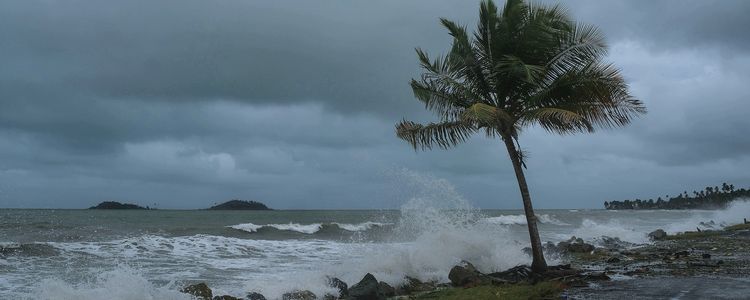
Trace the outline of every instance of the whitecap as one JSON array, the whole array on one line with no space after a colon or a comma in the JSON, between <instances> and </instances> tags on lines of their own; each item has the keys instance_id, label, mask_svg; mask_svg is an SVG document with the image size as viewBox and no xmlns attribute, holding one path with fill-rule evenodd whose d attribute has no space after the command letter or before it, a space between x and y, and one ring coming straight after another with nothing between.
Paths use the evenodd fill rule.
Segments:
<instances>
[{"instance_id":1,"label":"whitecap","mask_svg":"<svg viewBox=\"0 0 750 300\"><path fill-rule=\"evenodd\" d=\"M361 231L366 231L371 229L375 227L381 227L386 226L393 225L393 223L387 223L373 222L369 221L361 223L357 224L337 223L336 222L332 223L340 228L345 230L354 232Z\"/></svg>"},{"instance_id":2,"label":"whitecap","mask_svg":"<svg viewBox=\"0 0 750 300\"><path fill-rule=\"evenodd\" d=\"M268 228L274 228L278 230L285 231L291 231L306 234L313 234L321 230L322 226L322 223L306 224L291 223L285 224L270 224L258 225L251 223L245 223L230 226L227 226L231 228L253 233L258 231L259 229L267 227Z\"/></svg>"}]
</instances>

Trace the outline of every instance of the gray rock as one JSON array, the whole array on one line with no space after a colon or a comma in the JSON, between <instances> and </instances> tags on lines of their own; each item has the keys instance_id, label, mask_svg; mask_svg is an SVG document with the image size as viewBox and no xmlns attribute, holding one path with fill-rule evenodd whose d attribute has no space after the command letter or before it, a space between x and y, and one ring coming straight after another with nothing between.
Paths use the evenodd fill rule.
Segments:
<instances>
[{"instance_id":1,"label":"gray rock","mask_svg":"<svg viewBox=\"0 0 750 300\"><path fill-rule=\"evenodd\" d=\"M266 298L262 294L255 292L251 292L246 295L247 300L266 300Z\"/></svg>"},{"instance_id":2,"label":"gray rock","mask_svg":"<svg viewBox=\"0 0 750 300\"><path fill-rule=\"evenodd\" d=\"M574 236L567 241L562 242L558 243L557 247L562 251L574 253L587 253L593 251L595 247L592 245L584 242L581 238L577 238Z\"/></svg>"},{"instance_id":3,"label":"gray rock","mask_svg":"<svg viewBox=\"0 0 750 300\"><path fill-rule=\"evenodd\" d=\"M302 290L304 291L296 291L288 293L286 293L282 295L282 300L312 300L317 299L317 296L313 293L307 290Z\"/></svg>"},{"instance_id":4,"label":"gray rock","mask_svg":"<svg viewBox=\"0 0 750 300\"><path fill-rule=\"evenodd\" d=\"M242 299L235 297L227 295L224 295L220 296L215 296L214 295L213 300L242 300Z\"/></svg>"},{"instance_id":5,"label":"gray rock","mask_svg":"<svg viewBox=\"0 0 750 300\"><path fill-rule=\"evenodd\" d=\"M396 295L396 289L385 282L381 281L380 280L378 288L381 293L385 296L388 297L392 297Z\"/></svg>"},{"instance_id":6,"label":"gray rock","mask_svg":"<svg viewBox=\"0 0 750 300\"><path fill-rule=\"evenodd\" d=\"M450 271L448 276L451 282L455 286L465 286L474 285L478 284L482 282L482 275L470 262L463 261L461 265L454 266Z\"/></svg>"},{"instance_id":7,"label":"gray rock","mask_svg":"<svg viewBox=\"0 0 750 300\"><path fill-rule=\"evenodd\" d=\"M380 285L376 278L371 274L367 273L362 280L348 289L349 295L347 299L358 300L383 300L387 298L380 289Z\"/></svg>"},{"instance_id":8,"label":"gray rock","mask_svg":"<svg viewBox=\"0 0 750 300\"><path fill-rule=\"evenodd\" d=\"M336 288L339 292L339 297L342 298L346 298L348 295L348 286L346 283L339 279L335 277L330 277L326 276L326 282L329 287Z\"/></svg>"},{"instance_id":9,"label":"gray rock","mask_svg":"<svg viewBox=\"0 0 750 300\"><path fill-rule=\"evenodd\" d=\"M663 230L662 229L658 229L648 234L649 238L650 238L653 240L661 240L667 237L667 233Z\"/></svg>"},{"instance_id":10,"label":"gray rock","mask_svg":"<svg viewBox=\"0 0 750 300\"><path fill-rule=\"evenodd\" d=\"M212 291L205 283L200 283L196 284L190 285L180 290L180 292L188 294L195 296L198 300L212 300L213 296Z\"/></svg>"}]
</instances>

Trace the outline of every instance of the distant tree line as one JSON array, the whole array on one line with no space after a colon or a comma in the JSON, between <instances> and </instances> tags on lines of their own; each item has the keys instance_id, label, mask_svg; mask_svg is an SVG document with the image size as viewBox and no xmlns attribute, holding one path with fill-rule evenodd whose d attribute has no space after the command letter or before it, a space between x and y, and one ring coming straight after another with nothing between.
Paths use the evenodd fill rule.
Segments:
<instances>
[{"instance_id":1,"label":"distant tree line","mask_svg":"<svg viewBox=\"0 0 750 300\"><path fill-rule=\"evenodd\" d=\"M666 196L665 198L659 197L656 200L652 199L644 200L640 199L619 201L604 202L605 209L614 209L618 210L623 209L717 209L726 207L727 204L733 200L740 197L750 197L750 190L742 188L736 190L733 184L722 183L721 187L707 187L703 190L690 193L686 191L679 194L675 197Z\"/></svg>"}]
</instances>

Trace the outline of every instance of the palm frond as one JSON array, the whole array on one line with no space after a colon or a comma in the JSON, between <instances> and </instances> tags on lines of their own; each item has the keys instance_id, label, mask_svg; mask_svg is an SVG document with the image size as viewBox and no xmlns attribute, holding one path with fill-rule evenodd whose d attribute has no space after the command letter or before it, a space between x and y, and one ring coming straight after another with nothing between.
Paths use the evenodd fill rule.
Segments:
<instances>
[{"instance_id":1,"label":"palm frond","mask_svg":"<svg viewBox=\"0 0 750 300\"><path fill-rule=\"evenodd\" d=\"M628 92L628 87L618 70L611 65L590 64L582 69L571 71L559 77L547 87L529 99L528 103L530 110L545 108L563 109L580 115L594 127L610 128L627 125L634 118L647 112L641 101L631 96ZM586 128L589 132L594 128ZM573 130L579 130L582 128L578 127Z\"/></svg>"},{"instance_id":2,"label":"palm frond","mask_svg":"<svg viewBox=\"0 0 750 300\"><path fill-rule=\"evenodd\" d=\"M405 120L396 125L396 132L398 137L410 143L415 150L428 150L437 147L445 149L455 146L466 141L476 130L471 124L460 121L437 123L431 123L424 125L409 121Z\"/></svg>"},{"instance_id":3,"label":"palm frond","mask_svg":"<svg viewBox=\"0 0 750 300\"><path fill-rule=\"evenodd\" d=\"M594 129L591 123L582 115L576 112L560 108L539 108L525 112L521 120L522 125L533 124L539 124L543 129L560 134L566 134L576 132L592 132Z\"/></svg>"},{"instance_id":4,"label":"palm frond","mask_svg":"<svg viewBox=\"0 0 750 300\"><path fill-rule=\"evenodd\" d=\"M463 111L459 119L471 123L480 128L487 127L501 129L508 127L515 123L515 121L512 116L500 108L483 103L475 103Z\"/></svg>"}]
</instances>

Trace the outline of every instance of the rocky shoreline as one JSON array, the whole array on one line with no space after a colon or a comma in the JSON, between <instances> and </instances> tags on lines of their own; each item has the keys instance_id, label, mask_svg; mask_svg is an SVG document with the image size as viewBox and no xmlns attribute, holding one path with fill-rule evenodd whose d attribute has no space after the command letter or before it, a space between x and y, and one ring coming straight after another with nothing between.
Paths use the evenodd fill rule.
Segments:
<instances>
[{"instance_id":1,"label":"rocky shoreline","mask_svg":"<svg viewBox=\"0 0 750 300\"><path fill-rule=\"evenodd\" d=\"M318 295L306 290L290 291L282 296L282 300L341 299L363 300L408 299L586 299L597 298L622 299L640 295L670 298L670 291L651 281L668 282L673 279L678 284L691 284L697 277L699 282L711 282L699 279L708 276L715 278L750 278L750 223L726 227L722 230L687 232L669 236L662 230L657 230L649 234L655 243L647 245L634 245L615 238L604 238L602 247L596 247L579 238L573 237L569 240L556 244L548 243L544 245L546 255L558 257L567 264L552 267L544 274L533 273L528 266L518 266L502 272L483 274L469 262L463 262L449 270L450 283L425 282L407 277L402 285L393 287L368 273L358 282L350 286L338 278L326 277L328 285L338 291L338 295ZM242 298L227 295L215 296L204 282L185 287L182 291L202 300L265 300L264 296L258 293L249 293ZM707 289L695 289L696 296Z\"/></svg>"}]
</instances>

